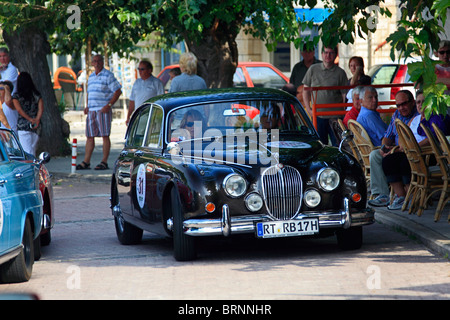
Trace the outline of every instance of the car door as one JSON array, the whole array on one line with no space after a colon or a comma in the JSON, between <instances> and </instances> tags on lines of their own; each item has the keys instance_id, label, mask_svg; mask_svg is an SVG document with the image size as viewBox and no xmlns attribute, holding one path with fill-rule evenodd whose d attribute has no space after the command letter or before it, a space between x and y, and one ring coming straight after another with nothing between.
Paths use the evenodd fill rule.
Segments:
<instances>
[{"instance_id":1,"label":"car door","mask_svg":"<svg viewBox=\"0 0 450 320\"><path fill-rule=\"evenodd\" d=\"M139 149L143 144L148 122L148 118L151 106L145 104L136 110L130 122L126 137L125 146L119 155L116 166L117 188L121 209L123 214L134 215L134 208L137 200L136 195L136 181L132 179L133 172L135 171L136 165L136 157L139 162Z\"/></svg>"},{"instance_id":2,"label":"car door","mask_svg":"<svg viewBox=\"0 0 450 320\"><path fill-rule=\"evenodd\" d=\"M0 160L0 252L6 251L20 244L22 240L22 230L23 216L28 209L33 210L35 206L39 205L41 202L37 195L37 187L35 184L35 179L37 174L35 166L19 161L25 159L25 155L16 138L12 135L11 131L1 131L1 138L2 150Z\"/></svg>"},{"instance_id":3,"label":"car door","mask_svg":"<svg viewBox=\"0 0 450 320\"><path fill-rule=\"evenodd\" d=\"M138 146L133 158L133 170L131 178L133 205L133 215L136 217L148 222L153 222L158 221L158 214L154 209L153 199L155 199L156 185L154 177L154 167L155 157L160 157L162 153L162 140L161 135L163 111L159 106L150 106L146 114L147 122L145 126L145 131L142 142ZM144 121L140 121L137 131L139 134L144 128Z\"/></svg>"}]
</instances>

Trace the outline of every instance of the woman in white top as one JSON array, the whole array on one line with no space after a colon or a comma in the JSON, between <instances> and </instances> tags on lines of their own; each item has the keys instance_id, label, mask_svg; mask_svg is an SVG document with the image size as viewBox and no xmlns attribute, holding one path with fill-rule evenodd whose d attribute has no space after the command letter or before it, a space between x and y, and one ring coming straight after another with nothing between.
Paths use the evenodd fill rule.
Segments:
<instances>
[{"instance_id":1,"label":"woman in white top","mask_svg":"<svg viewBox=\"0 0 450 320\"><path fill-rule=\"evenodd\" d=\"M18 113L15 109L12 100L11 93L14 87L11 81L0 81L0 100L1 108L2 112L6 119L4 120L0 119L2 127L11 128L17 135L17 129ZM0 116L1 118L1 113Z\"/></svg>"}]
</instances>

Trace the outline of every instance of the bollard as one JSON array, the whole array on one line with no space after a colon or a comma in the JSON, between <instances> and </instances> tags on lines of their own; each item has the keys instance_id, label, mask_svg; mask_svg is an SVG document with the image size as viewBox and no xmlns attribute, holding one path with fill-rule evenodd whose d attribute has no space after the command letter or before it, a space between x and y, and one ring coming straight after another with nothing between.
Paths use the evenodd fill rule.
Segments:
<instances>
[{"instance_id":1,"label":"bollard","mask_svg":"<svg viewBox=\"0 0 450 320\"><path fill-rule=\"evenodd\" d=\"M75 173L76 171L76 167L77 149L77 139L75 138L73 139L72 150L72 160L71 169L71 173Z\"/></svg>"}]
</instances>

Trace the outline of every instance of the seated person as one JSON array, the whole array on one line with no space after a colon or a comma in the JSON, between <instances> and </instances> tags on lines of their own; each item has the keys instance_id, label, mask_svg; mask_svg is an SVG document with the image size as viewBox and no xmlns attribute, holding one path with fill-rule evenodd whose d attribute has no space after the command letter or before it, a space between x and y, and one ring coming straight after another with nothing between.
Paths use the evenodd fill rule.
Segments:
<instances>
[{"instance_id":1,"label":"seated person","mask_svg":"<svg viewBox=\"0 0 450 320\"><path fill-rule=\"evenodd\" d=\"M361 105L359 114L357 118L357 122L361 124L367 132L374 146L380 146L382 139L387 128L387 124L382 120L380 115L377 110L378 106L378 94L375 88L368 86L362 89L360 93Z\"/></svg>"},{"instance_id":2,"label":"seated person","mask_svg":"<svg viewBox=\"0 0 450 320\"><path fill-rule=\"evenodd\" d=\"M404 152L395 152L384 157L382 161L383 170L388 182L394 190L395 196L393 203L387 207L391 210L401 209L403 205L407 191L408 190L411 178L411 171L408 159ZM434 129L431 124L434 123L446 134L448 134L450 130L450 119L448 115L445 116L432 114L429 120L426 120L422 108L424 97L423 92L418 91L416 95L416 104L417 110L420 114L415 117L410 121L409 126L414 134L419 146L422 147L430 144L423 129L420 127L420 123L429 128L432 134L435 136ZM436 159L430 159L430 165L435 165ZM399 151L402 151L400 146Z\"/></svg>"},{"instance_id":3,"label":"seated person","mask_svg":"<svg viewBox=\"0 0 450 320\"><path fill-rule=\"evenodd\" d=\"M172 132L172 136L171 141L182 141L197 138L201 138L202 133L206 128L205 122L202 116L199 111L191 109L186 112L183 117L180 123L180 127ZM195 134L199 135L200 132L200 136L198 137Z\"/></svg>"},{"instance_id":4,"label":"seated person","mask_svg":"<svg viewBox=\"0 0 450 320\"><path fill-rule=\"evenodd\" d=\"M361 101L359 96L361 91L364 87L358 86L352 90L352 101L353 105L351 109L347 112L343 120L344 125L348 128L348 120L352 119L356 121L361 109Z\"/></svg>"},{"instance_id":5,"label":"seated person","mask_svg":"<svg viewBox=\"0 0 450 320\"><path fill-rule=\"evenodd\" d=\"M410 123L412 119L418 115L413 94L407 90L401 90L396 93L395 99L397 108L392 117L391 121L383 137L382 142L383 148L373 150L370 154L370 168L371 176L370 183L371 193L374 195L379 195L374 199L368 201L368 204L374 206L386 206L390 203L389 194L389 189L387 179L384 173L382 163L383 158L387 156L391 152L392 148L398 145L398 134L395 125L395 120L400 119L403 123L408 124Z\"/></svg>"}]
</instances>

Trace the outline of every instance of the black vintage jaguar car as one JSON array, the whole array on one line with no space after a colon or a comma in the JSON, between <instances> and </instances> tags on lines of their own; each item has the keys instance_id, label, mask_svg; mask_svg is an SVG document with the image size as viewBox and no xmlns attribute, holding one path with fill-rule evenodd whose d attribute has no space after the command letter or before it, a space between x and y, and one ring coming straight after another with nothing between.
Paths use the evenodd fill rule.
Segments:
<instances>
[{"instance_id":1,"label":"black vintage jaguar car","mask_svg":"<svg viewBox=\"0 0 450 320\"><path fill-rule=\"evenodd\" d=\"M321 235L336 235L339 246L345 249L359 248L362 244L362 226L374 223L374 211L366 206L367 192L365 177L358 161L349 154L337 148L323 145L308 116L296 98L280 90L270 89L216 89L168 94L153 98L135 111L127 130L125 146L115 163L111 188L111 203L118 239L123 244L134 244L140 241L144 230L156 233L168 234L173 237L175 260L188 260L196 258L195 238L206 236L230 236L243 233L251 233L260 238Z\"/></svg>"}]
</instances>

